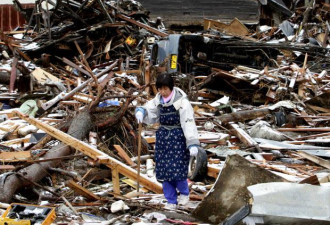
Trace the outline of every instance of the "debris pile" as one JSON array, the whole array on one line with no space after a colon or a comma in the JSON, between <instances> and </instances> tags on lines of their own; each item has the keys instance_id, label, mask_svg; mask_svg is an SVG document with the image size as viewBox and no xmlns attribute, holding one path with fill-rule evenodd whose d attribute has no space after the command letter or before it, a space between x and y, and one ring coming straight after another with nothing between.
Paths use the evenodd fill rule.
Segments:
<instances>
[{"instance_id":1,"label":"debris pile","mask_svg":"<svg viewBox=\"0 0 330 225\"><path fill-rule=\"evenodd\" d=\"M18 202L56 208L56 223L89 223L124 224L206 222L214 224L224 223L235 224L240 221L251 224L251 220L263 224L280 224L284 221L323 223L329 222L328 200L330 180L330 153L329 64L330 60L329 19L329 4L315 1L310 5L296 7L293 15L280 23L278 27L245 25L236 19L230 24L204 19L204 31L192 33L177 33L166 31L160 20L149 21L149 12L137 1L47 1L46 6L38 1L33 9L24 9L15 1L20 12L25 15L28 23L24 29L0 34L1 43L0 88L0 158L3 162L0 166L0 208L9 208L7 203ZM154 150L156 125L144 127L141 135L134 116L135 107L144 103L158 93L154 82L156 75L165 72L172 73L178 86L188 94L194 109L201 144L208 157L192 158L189 172L190 202L175 211L165 210L161 184L154 177ZM283 198L287 207L297 207L292 210L277 210ZM10 205L17 214L26 212L24 206ZM201 167L207 160L207 169ZM300 193L301 200L294 197Z\"/></svg>"}]
</instances>

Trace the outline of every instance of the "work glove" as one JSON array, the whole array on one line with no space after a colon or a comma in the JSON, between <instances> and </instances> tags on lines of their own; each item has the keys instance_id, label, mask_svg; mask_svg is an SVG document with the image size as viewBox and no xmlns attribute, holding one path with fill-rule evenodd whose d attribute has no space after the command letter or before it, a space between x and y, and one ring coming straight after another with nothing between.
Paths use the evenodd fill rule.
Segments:
<instances>
[{"instance_id":1,"label":"work glove","mask_svg":"<svg viewBox=\"0 0 330 225\"><path fill-rule=\"evenodd\" d=\"M135 114L135 116L137 120L138 123L142 123L144 115L143 112L139 111L138 110Z\"/></svg>"},{"instance_id":2,"label":"work glove","mask_svg":"<svg viewBox=\"0 0 330 225\"><path fill-rule=\"evenodd\" d=\"M198 147L194 146L190 146L192 147L189 147L190 156L197 156L198 152Z\"/></svg>"}]
</instances>

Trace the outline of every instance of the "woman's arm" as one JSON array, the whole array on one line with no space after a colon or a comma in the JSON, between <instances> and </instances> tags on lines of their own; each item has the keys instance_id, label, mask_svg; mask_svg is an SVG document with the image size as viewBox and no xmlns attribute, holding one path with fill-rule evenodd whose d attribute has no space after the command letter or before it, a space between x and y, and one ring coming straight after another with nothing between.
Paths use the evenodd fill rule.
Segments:
<instances>
[{"instance_id":1,"label":"woman's arm","mask_svg":"<svg viewBox=\"0 0 330 225\"><path fill-rule=\"evenodd\" d=\"M142 111L144 115L144 117L143 122L147 124L153 124L159 122L159 115L158 102L160 102L156 99L160 97L157 94L156 97L153 99L149 101L143 106L138 107L136 110L137 111Z\"/></svg>"},{"instance_id":2,"label":"woman's arm","mask_svg":"<svg viewBox=\"0 0 330 225\"><path fill-rule=\"evenodd\" d=\"M194 112L192 107L191 104L187 98L183 98L181 101L181 105L179 109L180 117L180 122L186 139L186 143L187 147L191 146L192 145L200 145L200 143L198 137L198 133L194 117Z\"/></svg>"}]
</instances>

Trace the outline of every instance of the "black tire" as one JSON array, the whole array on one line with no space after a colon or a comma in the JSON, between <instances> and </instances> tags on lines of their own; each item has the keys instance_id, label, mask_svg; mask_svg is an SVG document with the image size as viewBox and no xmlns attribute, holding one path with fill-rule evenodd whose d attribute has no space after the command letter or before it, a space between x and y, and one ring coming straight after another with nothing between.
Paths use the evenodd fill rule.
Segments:
<instances>
[{"instance_id":1,"label":"black tire","mask_svg":"<svg viewBox=\"0 0 330 225\"><path fill-rule=\"evenodd\" d=\"M190 158L188 170L188 178L193 181L199 181L203 180L206 176L207 172L207 156L206 152L203 148L199 147L197 156L193 156Z\"/></svg>"}]
</instances>

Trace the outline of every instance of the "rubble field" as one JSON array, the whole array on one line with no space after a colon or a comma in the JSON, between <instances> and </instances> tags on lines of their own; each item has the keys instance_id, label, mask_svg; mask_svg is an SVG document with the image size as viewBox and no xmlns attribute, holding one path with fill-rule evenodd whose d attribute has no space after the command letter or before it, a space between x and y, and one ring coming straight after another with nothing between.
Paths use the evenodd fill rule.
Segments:
<instances>
[{"instance_id":1,"label":"rubble field","mask_svg":"<svg viewBox=\"0 0 330 225\"><path fill-rule=\"evenodd\" d=\"M330 224L330 44L329 33L330 5L328 1L259 1L262 7L277 4L277 8L263 8L261 18L269 22L271 10L275 22L271 24L245 24L236 17L229 23L204 18L202 30L169 30L160 18L151 20L149 11L139 2L131 0L114 1L88 0L37 1L34 8L24 8L18 0L14 0L15 7L26 19L26 25L9 32L0 31L0 200L0 224L17 224L10 222L26 219L28 224L267 224ZM189 174L190 202L173 210L166 209L161 182L156 179L154 172L155 133L159 124L139 126L134 116L135 108L153 98L157 92L155 81L157 75L165 72L173 74L177 86L186 92L193 107L201 145L208 156L191 158ZM201 160L207 160L204 169Z\"/></svg>"}]
</instances>

